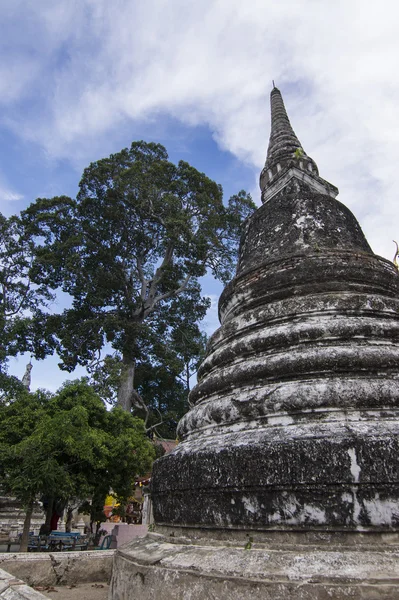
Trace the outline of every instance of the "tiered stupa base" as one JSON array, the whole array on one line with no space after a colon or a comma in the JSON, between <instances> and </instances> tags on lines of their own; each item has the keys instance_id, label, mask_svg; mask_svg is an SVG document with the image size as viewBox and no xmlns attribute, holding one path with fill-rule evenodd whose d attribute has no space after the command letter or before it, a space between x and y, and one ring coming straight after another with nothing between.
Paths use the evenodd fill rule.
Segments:
<instances>
[{"instance_id":1,"label":"tiered stupa base","mask_svg":"<svg viewBox=\"0 0 399 600\"><path fill-rule=\"evenodd\" d=\"M157 531L135 541L117 550L114 559L113 575L109 598L113 600L203 600L332 600L399 600L399 534L374 533L260 532L201 530L157 527Z\"/></svg>"}]
</instances>

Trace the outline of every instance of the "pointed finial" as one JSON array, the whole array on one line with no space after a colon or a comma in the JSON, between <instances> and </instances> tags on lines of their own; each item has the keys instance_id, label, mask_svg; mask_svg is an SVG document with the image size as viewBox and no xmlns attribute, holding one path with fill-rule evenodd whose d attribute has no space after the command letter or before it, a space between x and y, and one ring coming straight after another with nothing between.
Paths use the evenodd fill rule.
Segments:
<instances>
[{"instance_id":1,"label":"pointed finial","mask_svg":"<svg viewBox=\"0 0 399 600\"><path fill-rule=\"evenodd\" d=\"M319 177L318 168L314 160L306 154L290 123L280 90L276 88L274 80L272 80L274 86L270 94L271 110L271 131L265 166L262 171L260 179L260 185L262 192L262 201L266 203L281 187L281 180L278 184L280 178L293 169L302 179L306 178L307 182L321 193L325 193L335 198L338 193L338 189Z\"/></svg>"}]
</instances>

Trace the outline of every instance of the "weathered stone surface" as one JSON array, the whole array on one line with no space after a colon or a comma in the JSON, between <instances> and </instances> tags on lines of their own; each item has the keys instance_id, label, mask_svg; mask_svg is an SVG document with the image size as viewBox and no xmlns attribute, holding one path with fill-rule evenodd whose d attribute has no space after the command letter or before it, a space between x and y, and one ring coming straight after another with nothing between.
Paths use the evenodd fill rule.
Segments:
<instances>
[{"instance_id":1,"label":"weathered stone surface","mask_svg":"<svg viewBox=\"0 0 399 600\"><path fill-rule=\"evenodd\" d=\"M0 570L0 600L44 600L45 596L28 586L22 581L16 578L11 574L1 569Z\"/></svg>"},{"instance_id":2,"label":"weathered stone surface","mask_svg":"<svg viewBox=\"0 0 399 600\"><path fill-rule=\"evenodd\" d=\"M111 576L113 550L103 551L42 553L6 553L0 554L0 566L16 577L33 586L40 585L69 585L79 583L108 581Z\"/></svg>"},{"instance_id":3,"label":"weathered stone surface","mask_svg":"<svg viewBox=\"0 0 399 600\"><path fill-rule=\"evenodd\" d=\"M282 260L287 257L299 257L294 261L301 263L304 269L308 266L303 260L306 255L328 259L328 251L346 253L346 258L350 261L352 252L368 254L375 259L358 223L350 210L340 202L322 194L316 194L304 183L294 178L285 188L270 201L258 209L246 222L239 255L238 276L247 271L259 268L260 265ZM334 268L324 275L324 280L336 280L342 278L339 268L340 254L336 258L333 253L331 263ZM296 269L281 273L284 278ZM223 298L230 292L224 291ZM360 272L357 278L363 279Z\"/></svg>"},{"instance_id":4,"label":"weathered stone surface","mask_svg":"<svg viewBox=\"0 0 399 600\"><path fill-rule=\"evenodd\" d=\"M243 540L205 540L201 542L189 538L167 539L156 534L150 535L126 546L115 554L113 580L110 590L110 600L157 599L194 600L211 599L242 600L246 599L279 600L295 599L306 600L348 599L393 600L399 598L398 549L387 552L378 546L372 550L360 550L346 546L301 546L294 548L270 547L257 541L247 543Z\"/></svg>"}]
</instances>

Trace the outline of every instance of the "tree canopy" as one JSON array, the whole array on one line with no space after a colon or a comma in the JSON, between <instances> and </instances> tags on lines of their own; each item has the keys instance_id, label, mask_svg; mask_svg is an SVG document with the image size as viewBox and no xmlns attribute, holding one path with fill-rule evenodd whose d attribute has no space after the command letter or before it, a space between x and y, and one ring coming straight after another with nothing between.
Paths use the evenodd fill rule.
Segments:
<instances>
[{"instance_id":1,"label":"tree canopy","mask_svg":"<svg viewBox=\"0 0 399 600\"><path fill-rule=\"evenodd\" d=\"M206 311L209 302L202 297L198 279L209 270L220 280L228 281L234 268L241 223L255 208L250 197L244 191L234 196L224 205L220 186L185 162L171 163L164 147L156 143L134 142L130 148L93 163L84 171L76 200L63 196L50 199L39 199L23 213L25 232L36 239L35 259L29 273L37 285L68 292L72 299L71 306L45 326L56 335L55 347L61 359L62 369L73 370L78 363L90 368L103 356L104 348L111 347L120 359L122 367L118 385L118 404L126 410L142 411L146 406L137 390L135 375L140 365L164 362L167 353L171 357L174 343L187 325L193 330Z\"/></svg>"},{"instance_id":2,"label":"tree canopy","mask_svg":"<svg viewBox=\"0 0 399 600\"><path fill-rule=\"evenodd\" d=\"M32 268L34 260L34 252L35 243L33 237L28 234L21 221L17 216L7 218L0 213L0 330L1 334L0 355L0 399L10 397L17 393L20 386L16 378L8 376L7 366L9 357L28 351L32 352L39 358L43 358L51 350L42 326L45 319L42 311L53 296L48 284L42 283L38 285L32 281ZM35 335L40 331L42 335Z\"/></svg>"}]
</instances>

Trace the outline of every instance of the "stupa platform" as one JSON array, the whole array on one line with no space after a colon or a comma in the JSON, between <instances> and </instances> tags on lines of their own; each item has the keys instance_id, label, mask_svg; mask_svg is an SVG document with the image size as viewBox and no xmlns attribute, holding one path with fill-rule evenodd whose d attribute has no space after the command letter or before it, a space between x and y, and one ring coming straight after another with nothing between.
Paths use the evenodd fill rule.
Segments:
<instances>
[{"instance_id":1,"label":"stupa platform","mask_svg":"<svg viewBox=\"0 0 399 600\"><path fill-rule=\"evenodd\" d=\"M181 528L161 533L151 533L117 550L114 557L113 576L109 597L113 600L209 600L313 600L394 600L399 598L399 535L378 533L278 532L243 531L237 530L231 532L187 530Z\"/></svg>"}]
</instances>

